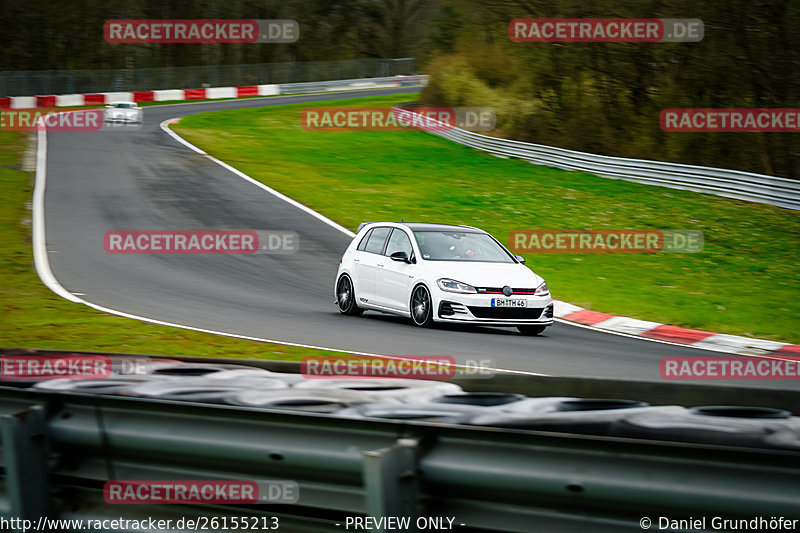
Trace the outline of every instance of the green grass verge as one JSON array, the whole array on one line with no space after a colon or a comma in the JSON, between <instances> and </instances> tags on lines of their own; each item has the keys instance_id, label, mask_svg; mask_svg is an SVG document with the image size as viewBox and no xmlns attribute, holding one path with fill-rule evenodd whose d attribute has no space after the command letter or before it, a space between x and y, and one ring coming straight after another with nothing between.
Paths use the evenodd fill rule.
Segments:
<instances>
[{"instance_id":1,"label":"green grass verge","mask_svg":"<svg viewBox=\"0 0 800 533\"><path fill-rule=\"evenodd\" d=\"M18 171L29 132L0 132L0 268L3 272L0 287L0 347L136 353L279 360L297 360L307 355L337 354L332 352L238 339L177 328L153 325L100 312L89 307L62 299L44 286L34 269L31 242L31 216L30 205L33 188L33 172Z\"/></svg>"},{"instance_id":2,"label":"green grass verge","mask_svg":"<svg viewBox=\"0 0 800 533\"><path fill-rule=\"evenodd\" d=\"M683 229L704 231L705 251L693 254L527 254L528 265L547 279L554 297L589 309L710 331L800 343L798 320L800 297L797 262L800 257L800 213L770 206L598 177L590 174L535 166L519 160L503 160L422 132L306 131L300 125L300 111L309 104L203 113L186 117L173 128L191 142L238 169L354 230L361 221L408 220L477 225L506 242L513 229ZM415 99L413 94L341 100L335 106L384 106Z\"/></svg>"}]
</instances>

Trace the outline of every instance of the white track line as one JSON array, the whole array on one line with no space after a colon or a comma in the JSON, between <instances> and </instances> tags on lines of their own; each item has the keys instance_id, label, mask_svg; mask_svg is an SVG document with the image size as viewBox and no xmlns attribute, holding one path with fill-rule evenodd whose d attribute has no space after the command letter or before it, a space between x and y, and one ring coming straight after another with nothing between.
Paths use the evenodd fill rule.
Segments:
<instances>
[{"instance_id":1,"label":"white track line","mask_svg":"<svg viewBox=\"0 0 800 533\"><path fill-rule=\"evenodd\" d=\"M264 190L276 197L300 209L306 213L320 220L326 224L343 233L351 238L355 237L355 233L351 231L305 205L275 190L256 180L224 162L206 153L206 152L185 140L167 126L177 119L173 119L163 120L160 124L161 129L167 133L172 137L186 146L243 179Z\"/></svg>"},{"instance_id":2,"label":"white track line","mask_svg":"<svg viewBox=\"0 0 800 533\"><path fill-rule=\"evenodd\" d=\"M55 278L50 268L47 254L44 215L44 196L46 180L46 157L47 143L46 130L42 117L37 123L37 148L35 182L33 197L33 206L32 225L34 260L35 268L40 278L47 287L61 297L74 302L86 303L62 287Z\"/></svg>"},{"instance_id":3,"label":"white track line","mask_svg":"<svg viewBox=\"0 0 800 533\"><path fill-rule=\"evenodd\" d=\"M389 359L413 358L413 355L395 356L339 349L236 334L220 331L212 330L145 317L98 305L77 296L82 293L71 293L60 284L52 272L47 255L44 209L44 198L46 183L46 170L47 150L46 129L42 122L38 128L37 161L33 199L33 211L32 222L34 262L36 271L43 283L52 291L63 298L76 303L81 303L102 312L158 325L173 327L246 340L278 344L303 348ZM324 222L350 236L355 236L350 231L306 206L266 186L224 163L204 153L166 128L168 133L199 153L203 154L230 171ZM539 376L547 376L547 374L507 369L487 368L482 370L504 373ZM469 368L464 365L454 365L458 368ZM167 121L161 123L162 129Z\"/></svg>"}]
</instances>

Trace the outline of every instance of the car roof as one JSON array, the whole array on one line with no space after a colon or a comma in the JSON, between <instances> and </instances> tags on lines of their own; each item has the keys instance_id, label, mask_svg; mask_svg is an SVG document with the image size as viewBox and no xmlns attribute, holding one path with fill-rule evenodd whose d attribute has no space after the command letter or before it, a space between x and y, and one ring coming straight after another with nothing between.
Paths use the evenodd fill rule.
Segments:
<instances>
[{"instance_id":1,"label":"car roof","mask_svg":"<svg viewBox=\"0 0 800 533\"><path fill-rule=\"evenodd\" d=\"M475 233L485 233L484 231L470 226L428 223L402 223L407 227L413 231L455 231L453 230Z\"/></svg>"},{"instance_id":2,"label":"car roof","mask_svg":"<svg viewBox=\"0 0 800 533\"><path fill-rule=\"evenodd\" d=\"M470 226L460 225L455 225L431 223L403 222L399 223L393 222L366 222L359 225L359 232L366 224L388 224L405 226L412 231L456 231L472 233L487 233L484 231Z\"/></svg>"},{"instance_id":3,"label":"car roof","mask_svg":"<svg viewBox=\"0 0 800 533\"><path fill-rule=\"evenodd\" d=\"M116 101L109 104L111 105L126 104L130 104L137 105L137 103L136 102L128 101Z\"/></svg>"}]
</instances>

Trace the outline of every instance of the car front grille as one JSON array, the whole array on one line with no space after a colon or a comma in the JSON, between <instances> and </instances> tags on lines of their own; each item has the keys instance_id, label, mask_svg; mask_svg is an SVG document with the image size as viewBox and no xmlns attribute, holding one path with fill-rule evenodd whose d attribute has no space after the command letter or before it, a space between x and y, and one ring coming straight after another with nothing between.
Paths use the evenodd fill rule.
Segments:
<instances>
[{"instance_id":1,"label":"car front grille","mask_svg":"<svg viewBox=\"0 0 800 533\"><path fill-rule=\"evenodd\" d=\"M482 294L502 294L502 287L476 287L477 293ZM535 293L536 288L512 288L513 294L527 294L531 295Z\"/></svg>"},{"instance_id":2,"label":"car front grille","mask_svg":"<svg viewBox=\"0 0 800 533\"><path fill-rule=\"evenodd\" d=\"M543 308L505 308L470 306L468 308L473 315L478 318L489 319L537 319L541 316Z\"/></svg>"}]
</instances>

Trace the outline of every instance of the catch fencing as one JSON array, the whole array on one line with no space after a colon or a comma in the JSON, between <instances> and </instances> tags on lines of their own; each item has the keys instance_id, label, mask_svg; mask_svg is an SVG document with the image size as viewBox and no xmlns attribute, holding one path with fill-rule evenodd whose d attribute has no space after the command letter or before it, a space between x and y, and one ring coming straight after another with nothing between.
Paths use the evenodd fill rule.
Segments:
<instances>
[{"instance_id":1,"label":"catch fencing","mask_svg":"<svg viewBox=\"0 0 800 533\"><path fill-rule=\"evenodd\" d=\"M368 59L329 61L264 63L258 64L222 65L128 69L82 70L10 71L0 72L0 97L40 95L163 90L209 87L301 83L359 78L387 77L414 74L414 58L397 58L393 59Z\"/></svg>"}]
</instances>

